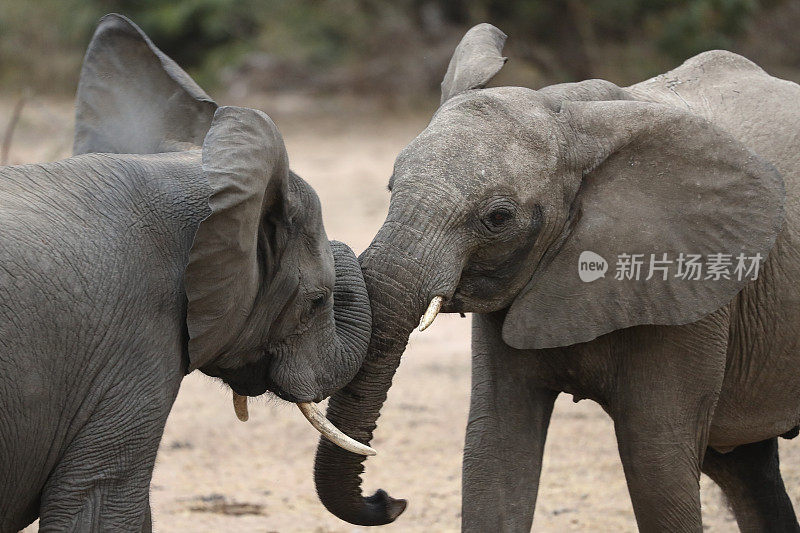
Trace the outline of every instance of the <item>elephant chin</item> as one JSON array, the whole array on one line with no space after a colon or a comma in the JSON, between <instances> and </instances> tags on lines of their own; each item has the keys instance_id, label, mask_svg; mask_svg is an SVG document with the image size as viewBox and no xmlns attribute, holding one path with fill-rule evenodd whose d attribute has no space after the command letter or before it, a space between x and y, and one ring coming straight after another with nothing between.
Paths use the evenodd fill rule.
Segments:
<instances>
[{"instance_id":1,"label":"elephant chin","mask_svg":"<svg viewBox=\"0 0 800 533\"><path fill-rule=\"evenodd\" d=\"M256 361L237 368L228 369L219 367L213 364L207 365L200 369L202 372L211 377L219 378L237 394L241 396L259 396L270 390L268 382L266 378L268 374L269 362L267 357L262 357Z\"/></svg>"},{"instance_id":2,"label":"elephant chin","mask_svg":"<svg viewBox=\"0 0 800 533\"><path fill-rule=\"evenodd\" d=\"M210 376L220 378L237 395L245 397L253 397L262 395L268 392L289 403L314 402L320 402L328 395L321 391L293 389L291 384L278 383L273 377L276 358L269 355L266 355L258 360L234 369L203 368L203 372Z\"/></svg>"},{"instance_id":3,"label":"elephant chin","mask_svg":"<svg viewBox=\"0 0 800 533\"><path fill-rule=\"evenodd\" d=\"M273 359L269 354L255 361L236 368L230 369L220 368L213 365L209 365L200 369L206 374L212 377L220 378L224 383L230 387L234 394L243 397L253 397L262 395L268 392L285 401L293 403L322 400L321 395L309 395L308 393L296 394L286 388L282 387L271 378L271 363Z\"/></svg>"}]
</instances>

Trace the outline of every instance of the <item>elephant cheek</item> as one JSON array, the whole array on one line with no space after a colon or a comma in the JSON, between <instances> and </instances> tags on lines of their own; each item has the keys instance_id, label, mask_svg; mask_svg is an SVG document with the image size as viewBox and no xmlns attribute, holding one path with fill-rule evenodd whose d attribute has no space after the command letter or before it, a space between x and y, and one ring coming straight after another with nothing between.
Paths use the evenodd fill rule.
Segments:
<instances>
[{"instance_id":1,"label":"elephant cheek","mask_svg":"<svg viewBox=\"0 0 800 533\"><path fill-rule=\"evenodd\" d=\"M348 349L345 343L339 338L317 333L308 333L297 339L290 348L282 349L269 367L268 378L270 389L281 398L293 401L320 401L343 387L353 378L360 368L361 360L356 349Z\"/></svg>"},{"instance_id":2,"label":"elephant cheek","mask_svg":"<svg viewBox=\"0 0 800 533\"><path fill-rule=\"evenodd\" d=\"M321 391L317 386L314 368L306 359L306 354L293 350L289 354L286 350L282 350L280 355L274 357L269 367L266 378L268 390L283 400L296 403L322 400Z\"/></svg>"},{"instance_id":3,"label":"elephant cheek","mask_svg":"<svg viewBox=\"0 0 800 533\"><path fill-rule=\"evenodd\" d=\"M541 251L534 248L526 247L513 250L509 254L498 257L493 256L479 264L468 264L462 273L460 281L452 299L452 305L445 309L449 312L463 312L486 313L494 312L508 307L534 274L536 266L536 258L541 255Z\"/></svg>"}]
</instances>

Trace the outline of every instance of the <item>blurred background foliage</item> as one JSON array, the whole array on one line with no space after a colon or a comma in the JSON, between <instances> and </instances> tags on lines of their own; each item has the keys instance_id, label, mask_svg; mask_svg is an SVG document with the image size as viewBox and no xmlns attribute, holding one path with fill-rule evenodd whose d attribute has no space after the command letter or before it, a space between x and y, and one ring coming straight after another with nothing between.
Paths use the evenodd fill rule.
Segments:
<instances>
[{"instance_id":1,"label":"blurred background foliage","mask_svg":"<svg viewBox=\"0 0 800 533\"><path fill-rule=\"evenodd\" d=\"M601 76L623 86L671 68L697 52L720 47L743 53L776 75L796 80L800 77L800 0L493 0L275 0L1 0L0 5L0 86L4 91L30 88L39 93L71 93L75 89L81 58L98 18L109 11L127 14L149 34L155 43L209 89L225 88L235 94L274 91L377 93L392 96L427 94L437 89L455 44L468 27L482 21L491 22L510 35L505 52L511 58L501 81L534 86Z\"/></svg>"}]
</instances>

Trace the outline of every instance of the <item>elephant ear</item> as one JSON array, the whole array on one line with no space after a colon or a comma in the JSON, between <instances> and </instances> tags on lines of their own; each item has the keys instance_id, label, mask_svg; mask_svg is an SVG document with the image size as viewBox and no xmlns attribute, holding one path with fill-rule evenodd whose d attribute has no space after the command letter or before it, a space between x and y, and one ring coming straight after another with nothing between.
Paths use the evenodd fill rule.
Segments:
<instances>
[{"instance_id":1,"label":"elephant ear","mask_svg":"<svg viewBox=\"0 0 800 533\"><path fill-rule=\"evenodd\" d=\"M512 303L503 326L503 339L511 346L522 349L552 348L588 341L614 330L642 324L678 325L693 322L727 304L757 273L772 247L784 218L784 186L780 173L734 138L689 111L657 104L632 101L566 102L558 115L566 145L580 152L564 163L577 191L562 238L547 252L527 285Z\"/></svg>"},{"instance_id":2,"label":"elephant ear","mask_svg":"<svg viewBox=\"0 0 800 533\"><path fill-rule=\"evenodd\" d=\"M257 110L234 107L220 107L216 112L202 149L202 171L211 191L208 202L211 213L199 224L190 252L184 278L188 303L187 312L190 370L201 367L223 352L239 334L251 312L262 278L262 268L268 271L271 265L259 265L259 236L268 215L277 215L284 207L289 173L287 153L281 136L272 120L265 114Z\"/></svg>"},{"instance_id":3,"label":"elephant ear","mask_svg":"<svg viewBox=\"0 0 800 533\"><path fill-rule=\"evenodd\" d=\"M481 23L468 30L456 48L454 53L450 60L445 76L441 84L441 104L458 94L473 89L484 88L503 66L508 58L501 56L504 43L507 37L501 30L487 23Z\"/></svg>"},{"instance_id":4,"label":"elephant ear","mask_svg":"<svg viewBox=\"0 0 800 533\"><path fill-rule=\"evenodd\" d=\"M101 19L87 50L81 71L76 100L76 120L73 154L94 153L156 153L199 148L208 129L217 105L174 61L161 52L135 24L122 15L110 14Z\"/></svg>"}]
</instances>

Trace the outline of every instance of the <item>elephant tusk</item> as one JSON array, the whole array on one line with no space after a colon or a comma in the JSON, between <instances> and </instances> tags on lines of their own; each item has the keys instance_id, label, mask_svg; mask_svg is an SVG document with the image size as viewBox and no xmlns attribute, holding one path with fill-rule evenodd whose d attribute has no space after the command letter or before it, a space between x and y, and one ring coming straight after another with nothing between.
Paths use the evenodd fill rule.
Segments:
<instances>
[{"instance_id":1,"label":"elephant tusk","mask_svg":"<svg viewBox=\"0 0 800 533\"><path fill-rule=\"evenodd\" d=\"M239 395L233 391L233 402L234 410L238 419L243 422L245 422L249 419L248 406L248 397Z\"/></svg>"},{"instance_id":2,"label":"elephant tusk","mask_svg":"<svg viewBox=\"0 0 800 533\"><path fill-rule=\"evenodd\" d=\"M351 438L342 432L331 423L321 412L313 402L304 402L296 404L310 424L316 429L326 438L336 445L346 450L359 455L370 456L376 455L376 451L372 448L357 441Z\"/></svg>"},{"instance_id":3,"label":"elephant tusk","mask_svg":"<svg viewBox=\"0 0 800 533\"><path fill-rule=\"evenodd\" d=\"M423 331L431 325L438 314L441 308L443 300L443 296L435 296L431 301L427 309L421 318L418 330Z\"/></svg>"}]
</instances>

